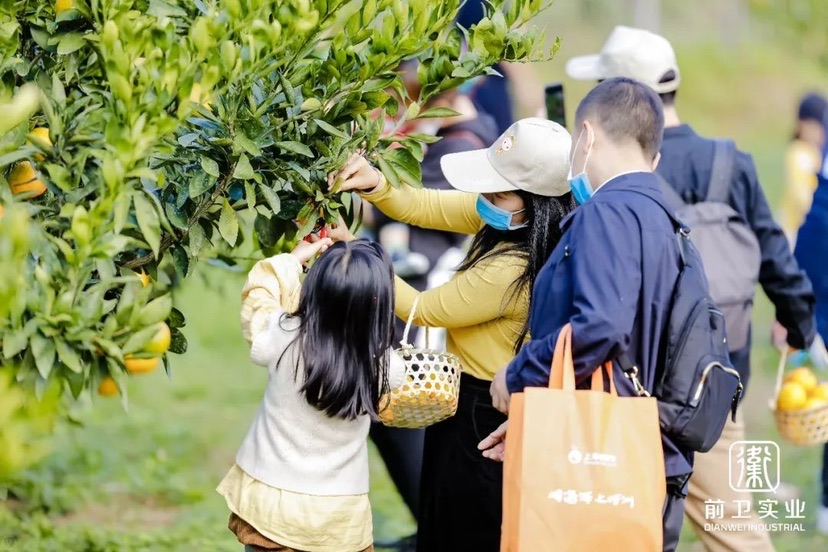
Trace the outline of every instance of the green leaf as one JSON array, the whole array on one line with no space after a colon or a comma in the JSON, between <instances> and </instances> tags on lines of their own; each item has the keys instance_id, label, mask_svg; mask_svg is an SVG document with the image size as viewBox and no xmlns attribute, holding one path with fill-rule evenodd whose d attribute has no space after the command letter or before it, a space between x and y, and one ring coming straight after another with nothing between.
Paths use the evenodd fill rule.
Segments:
<instances>
[{"instance_id":1,"label":"green leaf","mask_svg":"<svg viewBox=\"0 0 828 552\"><path fill-rule=\"evenodd\" d=\"M58 54L63 55L70 54L82 48L87 43L80 33L66 33L61 39L58 45L57 50Z\"/></svg>"},{"instance_id":2,"label":"green leaf","mask_svg":"<svg viewBox=\"0 0 828 552\"><path fill-rule=\"evenodd\" d=\"M218 163L214 160L205 156L201 156L201 166L205 173L216 178L220 176ZM191 192L191 196L193 195Z\"/></svg>"},{"instance_id":3,"label":"green leaf","mask_svg":"<svg viewBox=\"0 0 828 552\"><path fill-rule=\"evenodd\" d=\"M133 198L138 225L147 243L157 258L159 253L161 237L161 225L159 219L158 214L152 201L145 196L143 191L133 194Z\"/></svg>"},{"instance_id":4,"label":"green leaf","mask_svg":"<svg viewBox=\"0 0 828 552\"><path fill-rule=\"evenodd\" d=\"M186 278L189 274L189 266L190 268L189 258L184 248L177 244L172 250L172 256L176 272L181 279Z\"/></svg>"},{"instance_id":5,"label":"green leaf","mask_svg":"<svg viewBox=\"0 0 828 552\"><path fill-rule=\"evenodd\" d=\"M195 198L199 196L203 193L212 188L215 182L212 178L208 178L207 173L202 173L196 175L190 179L189 186L189 195L191 198Z\"/></svg>"},{"instance_id":6,"label":"green leaf","mask_svg":"<svg viewBox=\"0 0 828 552\"><path fill-rule=\"evenodd\" d=\"M171 328L171 342L169 350L170 353L178 354L182 354L186 353L188 346L187 340L183 333L177 328Z\"/></svg>"},{"instance_id":7,"label":"green leaf","mask_svg":"<svg viewBox=\"0 0 828 552\"><path fill-rule=\"evenodd\" d=\"M273 214L278 214L281 210L281 202L279 197L273 189L266 184L259 185L259 189L264 197L271 210Z\"/></svg>"},{"instance_id":8,"label":"green leaf","mask_svg":"<svg viewBox=\"0 0 828 552\"><path fill-rule=\"evenodd\" d=\"M281 236L276 227L273 220L258 213L254 221L254 230L262 247L267 248L275 246Z\"/></svg>"},{"instance_id":9,"label":"green leaf","mask_svg":"<svg viewBox=\"0 0 828 552\"><path fill-rule=\"evenodd\" d=\"M144 348L157 332L157 328L153 327L146 327L136 332L132 333L124 345L122 349L125 355L141 352Z\"/></svg>"},{"instance_id":10,"label":"green leaf","mask_svg":"<svg viewBox=\"0 0 828 552\"><path fill-rule=\"evenodd\" d=\"M256 205L256 191L252 183L246 181L244 184L245 186L245 196L247 203L248 207L251 211L255 209Z\"/></svg>"},{"instance_id":11,"label":"green leaf","mask_svg":"<svg viewBox=\"0 0 828 552\"><path fill-rule=\"evenodd\" d=\"M181 230L187 230L188 226L188 218L184 215L180 209L176 208L174 204L166 202L165 207L166 214L168 219L173 226Z\"/></svg>"},{"instance_id":12,"label":"green leaf","mask_svg":"<svg viewBox=\"0 0 828 552\"><path fill-rule=\"evenodd\" d=\"M65 341L61 339L55 339L54 342L59 359L72 371L79 374L83 372L80 355Z\"/></svg>"},{"instance_id":13,"label":"green leaf","mask_svg":"<svg viewBox=\"0 0 828 552\"><path fill-rule=\"evenodd\" d=\"M186 321L184 316L177 308L173 308L170 313L167 322L170 328L180 328L186 326Z\"/></svg>"},{"instance_id":14,"label":"green leaf","mask_svg":"<svg viewBox=\"0 0 828 552\"><path fill-rule=\"evenodd\" d=\"M193 257L197 257L202 250L208 243L207 237L203 229L200 224L196 223L190 228L189 235L189 240L190 252Z\"/></svg>"},{"instance_id":15,"label":"green leaf","mask_svg":"<svg viewBox=\"0 0 828 552\"><path fill-rule=\"evenodd\" d=\"M39 334L35 334L32 338L31 345L36 367L42 378L48 378L54 363L56 351L55 350L54 341Z\"/></svg>"},{"instance_id":16,"label":"green leaf","mask_svg":"<svg viewBox=\"0 0 828 552\"><path fill-rule=\"evenodd\" d=\"M420 113L417 119L432 118L443 118L454 117L460 114L452 109L444 107L434 107Z\"/></svg>"},{"instance_id":17,"label":"green leaf","mask_svg":"<svg viewBox=\"0 0 828 552\"><path fill-rule=\"evenodd\" d=\"M248 179L252 179L256 176L248 158L244 153L239 158L234 171L233 176L234 178L244 180Z\"/></svg>"},{"instance_id":18,"label":"green leaf","mask_svg":"<svg viewBox=\"0 0 828 552\"><path fill-rule=\"evenodd\" d=\"M169 294L165 294L151 301L142 309L138 318L138 322L142 327L152 325L167 319L172 309L172 296Z\"/></svg>"},{"instance_id":19,"label":"green leaf","mask_svg":"<svg viewBox=\"0 0 828 552\"><path fill-rule=\"evenodd\" d=\"M25 349L28 342L28 333L25 327L10 331L5 332L3 336L3 354L6 359L9 359L18 354Z\"/></svg>"},{"instance_id":20,"label":"green leaf","mask_svg":"<svg viewBox=\"0 0 828 552\"><path fill-rule=\"evenodd\" d=\"M294 153L308 157L314 157L312 150L307 146L299 142L293 141L282 141L280 142L276 142L276 145L285 151Z\"/></svg>"},{"instance_id":21,"label":"green leaf","mask_svg":"<svg viewBox=\"0 0 828 552\"><path fill-rule=\"evenodd\" d=\"M120 194L115 198L113 207L114 231L119 234L123 229L128 219L131 202L131 196L128 194Z\"/></svg>"},{"instance_id":22,"label":"green leaf","mask_svg":"<svg viewBox=\"0 0 828 552\"><path fill-rule=\"evenodd\" d=\"M188 15L186 11L181 8L163 0L150 0L148 12L149 14L160 18L167 17L177 17L186 18Z\"/></svg>"},{"instance_id":23,"label":"green leaf","mask_svg":"<svg viewBox=\"0 0 828 552\"><path fill-rule=\"evenodd\" d=\"M234 246L238 237L239 227L238 219L235 211L226 198L225 197L223 204L219 221L219 231L221 235L229 245Z\"/></svg>"},{"instance_id":24,"label":"green leaf","mask_svg":"<svg viewBox=\"0 0 828 552\"><path fill-rule=\"evenodd\" d=\"M234 139L234 143L241 149L245 151L249 154L255 157L261 156L262 153L260 149L255 143L242 133L238 133Z\"/></svg>"},{"instance_id":25,"label":"green leaf","mask_svg":"<svg viewBox=\"0 0 828 552\"><path fill-rule=\"evenodd\" d=\"M320 119L313 119L314 122L327 133L333 136L338 137L345 139L350 139L350 135L349 135L344 131Z\"/></svg>"},{"instance_id":26,"label":"green leaf","mask_svg":"<svg viewBox=\"0 0 828 552\"><path fill-rule=\"evenodd\" d=\"M379 167L383 174L392 186L398 188L401 186L401 182L399 176L394 168L382 157L378 157L378 163Z\"/></svg>"}]
</instances>

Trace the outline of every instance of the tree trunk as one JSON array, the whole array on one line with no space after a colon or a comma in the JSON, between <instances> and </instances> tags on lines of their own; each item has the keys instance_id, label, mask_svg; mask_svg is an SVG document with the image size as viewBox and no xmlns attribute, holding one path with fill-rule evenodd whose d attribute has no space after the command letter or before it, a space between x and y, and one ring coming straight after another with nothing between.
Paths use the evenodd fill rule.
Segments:
<instances>
[{"instance_id":1,"label":"tree trunk","mask_svg":"<svg viewBox=\"0 0 828 552\"><path fill-rule=\"evenodd\" d=\"M631 0L631 4L633 20L633 26L649 30L658 33L660 29L660 8L661 0Z\"/></svg>"}]
</instances>

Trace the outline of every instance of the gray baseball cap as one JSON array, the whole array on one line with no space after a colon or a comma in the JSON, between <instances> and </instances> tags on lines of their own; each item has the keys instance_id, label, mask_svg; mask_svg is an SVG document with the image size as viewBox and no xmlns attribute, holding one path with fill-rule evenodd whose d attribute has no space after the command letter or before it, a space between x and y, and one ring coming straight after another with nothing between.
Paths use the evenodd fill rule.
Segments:
<instances>
[{"instance_id":1,"label":"gray baseball cap","mask_svg":"<svg viewBox=\"0 0 828 552\"><path fill-rule=\"evenodd\" d=\"M444 155L441 160L441 167L448 182L458 190L474 193L494 193L521 190L537 195L555 197L569 193L568 174L570 161L571 137L567 130L557 123L539 118L527 118L514 122L489 148Z\"/></svg>"}]
</instances>

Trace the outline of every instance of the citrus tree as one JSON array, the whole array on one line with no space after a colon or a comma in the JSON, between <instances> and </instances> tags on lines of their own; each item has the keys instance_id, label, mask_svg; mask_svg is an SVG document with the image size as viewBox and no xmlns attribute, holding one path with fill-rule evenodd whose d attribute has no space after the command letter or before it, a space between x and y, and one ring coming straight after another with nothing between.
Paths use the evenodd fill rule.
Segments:
<instances>
[{"instance_id":1,"label":"citrus tree","mask_svg":"<svg viewBox=\"0 0 828 552\"><path fill-rule=\"evenodd\" d=\"M526 23L546 5L544 0L491 0L486 18L469 30L452 26L460 0L59 0L55 2L15 0L0 6L0 101L28 83L40 89L41 110L33 115L17 109L0 138L0 204L25 211L30 224L24 253L12 273L16 288L0 318L0 363L14 371L14 383L42 395L55 380L76 399L90 390L126 396L124 382L127 375L154 369L168 354L186 352L185 315L173 307L171 286L191 274L196 263L215 258L230 263L241 244L267 255L312 231L320 219L359 222L351 195L327 189L326 176L357 150L373 158L392 185L419 185L423 144L432 139L424 135L381 136L386 114L401 120L448 116L446 109L422 109L429 97L490 71L494 62L549 59L558 43L546 50L543 33ZM401 60L418 58L422 96L408 99L396 69Z\"/></svg>"}]
</instances>

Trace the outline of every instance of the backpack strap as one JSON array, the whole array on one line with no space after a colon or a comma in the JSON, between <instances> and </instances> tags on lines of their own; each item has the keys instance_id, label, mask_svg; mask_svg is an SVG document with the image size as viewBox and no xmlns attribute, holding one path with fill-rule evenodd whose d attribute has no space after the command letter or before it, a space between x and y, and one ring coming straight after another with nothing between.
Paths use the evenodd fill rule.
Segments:
<instances>
[{"instance_id":1,"label":"backpack strap","mask_svg":"<svg viewBox=\"0 0 828 552\"><path fill-rule=\"evenodd\" d=\"M676 210L687 204L686 202L671 185L661 175L656 172L652 173L655 175L667 200L671 207Z\"/></svg>"},{"instance_id":2,"label":"backpack strap","mask_svg":"<svg viewBox=\"0 0 828 552\"><path fill-rule=\"evenodd\" d=\"M733 169L736 150L734 142L730 140L714 140L714 152L710 180L708 186L708 192L705 200L711 202L723 203L727 204L729 201L729 193L732 182Z\"/></svg>"}]
</instances>

